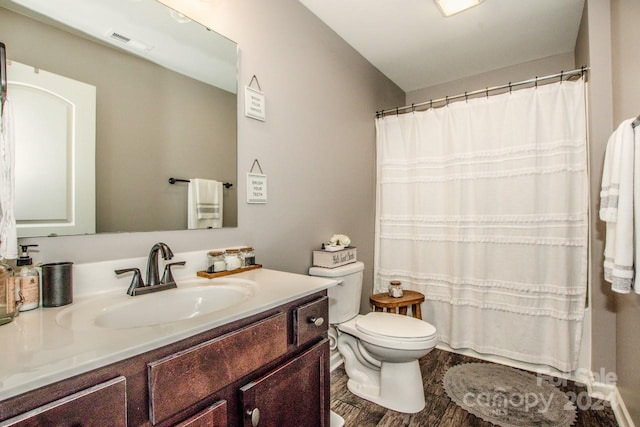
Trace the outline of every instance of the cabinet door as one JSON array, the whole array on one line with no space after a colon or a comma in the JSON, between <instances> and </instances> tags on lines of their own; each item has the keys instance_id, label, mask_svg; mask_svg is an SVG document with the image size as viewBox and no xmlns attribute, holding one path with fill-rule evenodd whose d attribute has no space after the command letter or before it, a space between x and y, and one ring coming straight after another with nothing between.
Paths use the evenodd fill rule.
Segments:
<instances>
[{"instance_id":1,"label":"cabinet door","mask_svg":"<svg viewBox=\"0 0 640 427\"><path fill-rule=\"evenodd\" d=\"M61 399L0 423L3 426L84 426L96 426L125 427L127 423L126 398L126 377L118 377L111 380L73 394Z\"/></svg>"},{"instance_id":2,"label":"cabinet door","mask_svg":"<svg viewBox=\"0 0 640 427\"><path fill-rule=\"evenodd\" d=\"M325 339L312 348L264 376L246 385L240 389L242 406L244 414L243 426L304 427L312 427L316 426L329 427L329 410L330 406L329 389L329 341Z\"/></svg>"},{"instance_id":3,"label":"cabinet door","mask_svg":"<svg viewBox=\"0 0 640 427\"><path fill-rule=\"evenodd\" d=\"M176 425L175 427L227 427L227 400L222 400L203 410L184 421Z\"/></svg>"}]
</instances>

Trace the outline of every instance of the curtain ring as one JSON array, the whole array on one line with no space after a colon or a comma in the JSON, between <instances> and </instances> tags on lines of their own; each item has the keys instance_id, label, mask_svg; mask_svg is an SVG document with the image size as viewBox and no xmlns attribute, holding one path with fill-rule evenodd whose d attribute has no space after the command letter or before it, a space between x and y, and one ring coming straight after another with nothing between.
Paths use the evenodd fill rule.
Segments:
<instances>
[{"instance_id":1,"label":"curtain ring","mask_svg":"<svg viewBox=\"0 0 640 427\"><path fill-rule=\"evenodd\" d=\"M561 70L560 77L560 81L561 85L563 81L563 72L564 74L563 70Z\"/></svg>"},{"instance_id":2,"label":"curtain ring","mask_svg":"<svg viewBox=\"0 0 640 427\"><path fill-rule=\"evenodd\" d=\"M448 96L446 96L445 99L445 106L448 106L449 104Z\"/></svg>"},{"instance_id":3,"label":"curtain ring","mask_svg":"<svg viewBox=\"0 0 640 427\"><path fill-rule=\"evenodd\" d=\"M465 98L465 102L468 102L468 98L467 91L465 91L464 94Z\"/></svg>"},{"instance_id":4,"label":"curtain ring","mask_svg":"<svg viewBox=\"0 0 640 427\"><path fill-rule=\"evenodd\" d=\"M433 107L433 101L431 98L430 103L430 109L434 108Z\"/></svg>"},{"instance_id":5,"label":"curtain ring","mask_svg":"<svg viewBox=\"0 0 640 427\"><path fill-rule=\"evenodd\" d=\"M509 82L509 93L512 94L512 84L513 83Z\"/></svg>"},{"instance_id":6,"label":"curtain ring","mask_svg":"<svg viewBox=\"0 0 640 427\"><path fill-rule=\"evenodd\" d=\"M396 107L396 116L399 116L399 109L400 108Z\"/></svg>"},{"instance_id":7,"label":"curtain ring","mask_svg":"<svg viewBox=\"0 0 640 427\"><path fill-rule=\"evenodd\" d=\"M413 103L411 104L412 112L415 113L415 104Z\"/></svg>"},{"instance_id":8,"label":"curtain ring","mask_svg":"<svg viewBox=\"0 0 640 427\"><path fill-rule=\"evenodd\" d=\"M488 87L485 88L486 92L486 97L488 100L489 96L489 91Z\"/></svg>"},{"instance_id":9,"label":"curtain ring","mask_svg":"<svg viewBox=\"0 0 640 427\"><path fill-rule=\"evenodd\" d=\"M535 80L535 87L537 90L538 84L538 78L536 75Z\"/></svg>"}]
</instances>

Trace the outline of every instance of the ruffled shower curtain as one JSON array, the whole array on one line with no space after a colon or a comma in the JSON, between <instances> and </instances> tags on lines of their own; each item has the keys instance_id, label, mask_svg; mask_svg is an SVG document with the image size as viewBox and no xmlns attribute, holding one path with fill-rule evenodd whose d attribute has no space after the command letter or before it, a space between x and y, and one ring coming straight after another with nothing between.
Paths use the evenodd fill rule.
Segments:
<instances>
[{"instance_id":1,"label":"ruffled shower curtain","mask_svg":"<svg viewBox=\"0 0 640 427\"><path fill-rule=\"evenodd\" d=\"M376 119L377 137L377 194L374 287L377 292L385 291L390 280L401 280L404 287L424 293L423 318L437 328L439 340L454 348L465 348L527 362L552 366L562 371L571 371L577 368L585 304L587 275L588 203L585 102L585 82L563 82L450 104L446 107Z\"/></svg>"},{"instance_id":2,"label":"ruffled shower curtain","mask_svg":"<svg viewBox=\"0 0 640 427\"><path fill-rule=\"evenodd\" d=\"M15 194L15 148L14 129L12 109L8 98L5 98L0 111L0 259L17 259L17 241L16 222L14 214Z\"/></svg>"}]
</instances>

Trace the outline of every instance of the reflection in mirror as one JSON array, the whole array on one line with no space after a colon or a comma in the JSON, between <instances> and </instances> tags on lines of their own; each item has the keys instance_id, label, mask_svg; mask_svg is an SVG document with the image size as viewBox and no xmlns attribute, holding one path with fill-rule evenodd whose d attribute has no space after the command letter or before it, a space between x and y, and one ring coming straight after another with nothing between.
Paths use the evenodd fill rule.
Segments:
<instances>
[{"instance_id":1,"label":"reflection in mirror","mask_svg":"<svg viewBox=\"0 0 640 427\"><path fill-rule=\"evenodd\" d=\"M66 154L56 156L67 162L66 171L57 186L67 189L61 200L56 200L57 211L50 219L42 212L29 219L19 221L19 236L89 233L85 230L73 231L69 225L79 222L81 214L74 211L87 196L75 193L81 169L95 165L95 231L99 233L187 229L189 183L168 183L169 177L188 179L197 178L232 183L233 187L221 189L222 226L237 226L236 150L237 128L236 79L237 47L235 43L176 13L154 0L0 0L0 38L7 46L7 56L13 66L25 66L30 73L52 74L95 89L95 159L79 161L74 151L81 142L76 131L67 126L61 132ZM20 167L45 180L52 180L53 175L43 172L30 160L53 149L31 149L16 158ZM24 128L39 129L38 141L50 133L41 119L28 120ZM17 198L28 197L41 185L33 182L21 187ZM74 100L59 111L75 111ZM51 231L42 226L47 220L58 226ZM35 206L45 206L46 202L37 199ZM73 116L63 115L66 126ZM14 92L10 84L10 100Z\"/></svg>"}]
</instances>

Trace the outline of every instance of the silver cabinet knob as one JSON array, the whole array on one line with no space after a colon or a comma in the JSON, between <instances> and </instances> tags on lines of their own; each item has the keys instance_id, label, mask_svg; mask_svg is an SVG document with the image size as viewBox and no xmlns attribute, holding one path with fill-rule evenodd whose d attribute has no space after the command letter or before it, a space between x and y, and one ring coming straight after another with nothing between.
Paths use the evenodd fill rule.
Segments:
<instances>
[{"instance_id":1,"label":"silver cabinet knob","mask_svg":"<svg viewBox=\"0 0 640 427\"><path fill-rule=\"evenodd\" d=\"M260 410L257 408L252 409L254 410L249 410L247 411L247 415L251 418L251 422L253 427L257 427L259 423L260 419Z\"/></svg>"},{"instance_id":2,"label":"silver cabinet knob","mask_svg":"<svg viewBox=\"0 0 640 427\"><path fill-rule=\"evenodd\" d=\"M309 318L309 323L313 323L316 327L320 327L324 322L324 318L320 317L319 318L311 317L313 318Z\"/></svg>"}]
</instances>

